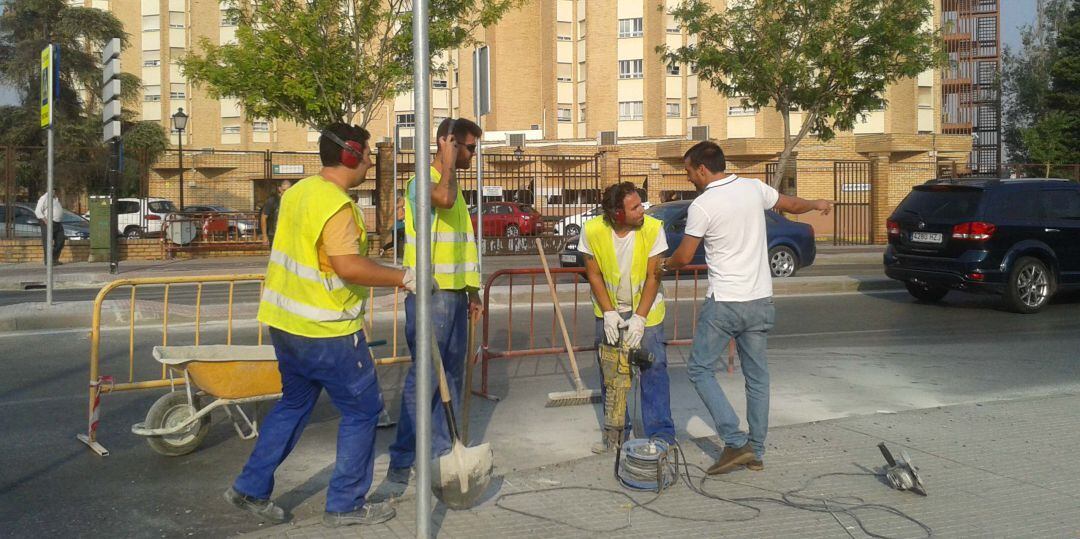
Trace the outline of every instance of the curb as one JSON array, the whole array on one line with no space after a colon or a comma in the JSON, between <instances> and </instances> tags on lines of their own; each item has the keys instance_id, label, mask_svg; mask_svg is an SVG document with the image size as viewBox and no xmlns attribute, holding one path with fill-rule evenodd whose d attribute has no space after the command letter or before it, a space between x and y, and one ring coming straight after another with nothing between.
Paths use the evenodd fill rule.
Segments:
<instances>
[{"instance_id":1,"label":"curb","mask_svg":"<svg viewBox=\"0 0 1080 539\"><path fill-rule=\"evenodd\" d=\"M0 332L85 329L89 330L92 322L93 301L80 301L55 304L50 308L41 303L25 303L0 307ZM774 281L774 296L780 297L821 294L884 292L904 289L899 281L877 276L831 276L827 277L798 277ZM519 306L530 304L549 307L552 303L546 283L538 282L535 290L525 286L516 286L512 292L509 286L492 286L488 304L492 310L508 309L511 304ZM169 324L194 323L197 314L201 322L207 324L222 321L227 317L228 309L226 304L203 305L198 314L193 305L174 303L169 307L168 318ZM113 299L102 302L101 328L128 327L131 323L131 306L127 300ZM134 319L136 325L164 322L163 302L136 300ZM564 283L559 286L558 295L560 303L573 305L575 298L579 304L588 303L590 290L586 282L575 286ZM395 297L391 294L372 298L371 308L376 310L375 320L387 320L391 318ZM233 304L233 321L239 323L254 319L259 304L252 302ZM680 291L685 294L692 285L680 284ZM669 294L673 293L673 285L668 287ZM687 298L678 301L691 301Z\"/></svg>"}]
</instances>

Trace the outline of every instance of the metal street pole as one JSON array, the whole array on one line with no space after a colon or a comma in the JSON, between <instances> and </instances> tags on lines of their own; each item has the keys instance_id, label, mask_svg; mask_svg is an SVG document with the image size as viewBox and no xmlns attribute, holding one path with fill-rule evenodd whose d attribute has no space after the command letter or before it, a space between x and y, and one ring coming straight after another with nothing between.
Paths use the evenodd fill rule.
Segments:
<instances>
[{"instance_id":1,"label":"metal street pole","mask_svg":"<svg viewBox=\"0 0 1080 539\"><path fill-rule=\"evenodd\" d=\"M483 201L484 195L482 145L482 136L476 140L477 180L477 229L476 238L478 257L478 272L483 276L483 260L484 254L483 231ZM478 125L482 128L482 116L483 112L480 101L481 97L480 50L475 49L474 54L473 71L474 93L474 114Z\"/></svg>"},{"instance_id":2,"label":"metal street pole","mask_svg":"<svg viewBox=\"0 0 1080 539\"><path fill-rule=\"evenodd\" d=\"M432 338L431 302L432 282L432 265L430 177L429 38L428 32L429 14L428 0L415 0L413 4L413 19L415 144L416 240L417 281L416 292L416 433L416 516L417 538L427 539L431 537L432 494L430 489L432 422L432 358L431 354Z\"/></svg>"},{"instance_id":3,"label":"metal street pole","mask_svg":"<svg viewBox=\"0 0 1080 539\"><path fill-rule=\"evenodd\" d=\"M184 207L184 176L183 153L183 128L178 129L179 135L179 139L178 143L179 149L179 167L180 171L179 180L180 180L179 187L179 211L183 211Z\"/></svg>"},{"instance_id":4,"label":"metal street pole","mask_svg":"<svg viewBox=\"0 0 1080 539\"><path fill-rule=\"evenodd\" d=\"M393 170L392 183L395 196L394 205L394 225L392 228L394 251L394 264L397 264L399 259L401 246L398 245L398 235L396 227L398 219L397 216L397 204L398 198L404 196L399 187L398 169L397 165L399 157L400 133L400 126L395 123L393 151Z\"/></svg>"},{"instance_id":5,"label":"metal street pole","mask_svg":"<svg viewBox=\"0 0 1080 539\"><path fill-rule=\"evenodd\" d=\"M46 244L46 253L45 251L47 273L46 300L47 305L53 305L53 256L54 242L53 238L54 222L54 129L51 121L47 129L47 202L46 219L47 223Z\"/></svg>"}]
</instances>

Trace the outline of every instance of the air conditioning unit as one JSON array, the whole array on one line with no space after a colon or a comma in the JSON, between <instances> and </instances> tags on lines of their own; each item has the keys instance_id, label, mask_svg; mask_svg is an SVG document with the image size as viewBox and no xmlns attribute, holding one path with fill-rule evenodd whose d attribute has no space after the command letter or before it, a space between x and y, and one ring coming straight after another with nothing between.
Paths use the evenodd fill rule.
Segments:
<instances>
[{"instance_id":1,"label":"air conditioning unit","mask_svg":"<svg viewBox=\"0 0 1080 539\"><path fill-rule=\"evenodd\" d=\"M617 145L617 141L618 139L616 131L600 131L598 135L598 142L600 146L612 146Z\"/></svg>"},{"instance_id":2,"label":"air conditioning unit","mask_svg":"<svg viewBox=\"0 0 1080 539\"><path fill-rule=\"evenodd\" d=\"M540 128L539 124L531 124L530 129L531 130L536 131L534 130L539 130Z\"/></svg>"},{"instance_id":3,"label":"air conditioning unit","mask_svg":"<svg viewBox=\"0 0 1080 539\"><path fill-rule=\"evenodd\" d=\"M698 126L692 126L689 133L689 140L702 141L709 140L709 125L700 125Z\"/></svg>"},{"instance_id":4,"label":"air conditioning unit","mask_svg":"<svg viewBox=\"0 0 1080 539\"><path fill-rule=\"evenodd\" d=\"M507 135L507 142L508 146L512 147L516 147L523 148L526 143L526 137L524 133L511 133Z\"/></svg>"},{"instance_id":5,"label":"air conditioning unit","mask_svg":"<svg viewBox=\"0 0 1080 539\"><path fill-rule=\"evenodd\" d=\"M414 136L402 136L399 140L400 144L399 145L398 151L414 151Z\"/></svg>"}]
</instances>

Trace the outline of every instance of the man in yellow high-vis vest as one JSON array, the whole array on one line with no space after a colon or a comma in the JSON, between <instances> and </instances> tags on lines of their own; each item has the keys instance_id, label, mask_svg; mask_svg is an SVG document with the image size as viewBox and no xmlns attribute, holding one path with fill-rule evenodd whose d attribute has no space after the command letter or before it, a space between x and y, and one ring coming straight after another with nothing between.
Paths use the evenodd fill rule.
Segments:
<instances>
[{"instance_id":1,"label":"man in yellow high-vis vest","mask_svg":"<svg viewBox=\"0 0 1080 539\"><path fill-rule=\"evenodd\" d=\"M483 308L478 291L480 286L479 261L471 218L457 179L456 169L469 169L482 131L477 124L467 119L445 119L439 126L436 133L438 148L431 167L432 241L431 253L432 272L435 289L431 296L432 329L438 344L454 407L459 405L470 318L481 316ZM390 445L390 459L387 481L407 485L415 460L416 435L415 431L416 397L415 389L415 335L417 322L415 295L408 294L405 300L406 322L406 340L414 359L404 382L400 414L395 441ZM406 185L405 226L406 243L403 254L403 265L408 268L416 267L416 188L414 175ZM437 456L450 451L449 435L444 412L436 392L431 403L433 454Z\"/></svg>"},{"instance_id":2,"label":"man in yellow high-vis vest","mask_svg":"<svg viewBox=\"0 0 1080 539\"><path fill-rule=\"evenodd\" d=\"M364 303L370 286L415 288L415 272L380 265L367 258L367 234L362 216L347 191L360 185L372 164L366 129L337 122L324 130L319 140L319 153L323 167L318 175L301 180L283 194L257 319L268 325L282 380L282 398L261 424L256 445L242 472L224 496L230 503L272 524L286 521L285 511L270 501L275 471L299 440L319 396L324 388L341 414L336 464L330 479L323 523L329 527L386 522L396 514L389 503L365 503L373 472L375 431L383 403L374 365L363 332Z\"/></svg>"},{"instance_id":3,"label":"man in yellow high-vis vest","mask_svg":"<svg viewBox=\"0 0 1080 539\"><path fill-rule=\"evenodd\" d=\"M604 338L608 344L618 344L622 330L624 343L631 348L640 348L653 356L653 365L641 371L639 381L642 422L645 435L650 438L656 437L670 443L675 442L675 431L670 409L670 391L663 323L666 310L661 283L655 271L668 246L661 221L646 214L638 189L632 182L623 182L607 187L602 196L602 214L585 222L577 248L585 257L586 274L591 287L596 321L596 345ZM612 449L605 438L592 449L598 453Z\"/></svg>"}]
</instances>

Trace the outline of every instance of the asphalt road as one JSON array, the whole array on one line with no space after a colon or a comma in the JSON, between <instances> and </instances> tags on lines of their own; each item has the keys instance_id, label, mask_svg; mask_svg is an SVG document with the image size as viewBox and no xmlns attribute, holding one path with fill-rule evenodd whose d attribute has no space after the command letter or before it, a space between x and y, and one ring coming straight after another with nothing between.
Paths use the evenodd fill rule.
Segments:
<instances>
[{"instance_id":1,"label":"asphalt road","mask_svg":"<svg viewBox=\"0 0 1080 539\"><path fill-rule=\"evenodd\" d=\"M0 335L0 409L5 430L0 445L0 536L66 537L75 535L154 536L223 536L260 529L246 515L226 506L220 497L249 454L252 442L239 440L220 413L200 449L186 457L160 457L128 429L141 420L162 390L114 394L103 396L100 439L113 453L102 459L75 440L75 434L86 431L88 352L90 347L84 330ZM1079 335L1080 297L1074 294L1060 300L1038 315L1022 316L1001 311L995 298L955 295L939 306L915 303L906 294L795 296L777 299L777 325L769 341L772 372L772 423L780 425L852 415L1080 391ZM588 455L589 442L596 436L596 408L586 407L543 408L544 394L569 389L563 361L550 358L499 360L490 364L491 391L504 399L496 404L474 399L472 437L493 442L499 470L528 468ZM325 400L317 407L303 440L279 471L275 498L300 519L318 518L332 466L337 414ZM673 410L680 437L708 435L704 409L685 377L686 346L669 348ZM102 344L103 372L125 378L128 359L127 331L107 331ZM528 343L529 312L517 309L510 324L503 310L493 314L492 347L498 349L510 330L517 348ZM134 346L138 376L159 373L149 353L161 336L147 331ZM403 367L387 367L379 372L388 408L395 414ZM533 338L539 344L552 343L550 309L533 312ZM376 474L385 470L385 451L394 431L378 431ZM720 373L721 382L736 403L741 396L741 377ZM591 320L583 314L575 319L579 345L591 340ZM172 328L169 338L171 344L192 342L191 330ZM578 359L591 386L597 382L590 355ZM252 343L254 327L237 328L234 343ZM222 330L203 329L203 343L224 340Z\"/></svg>"}]
</instances>

